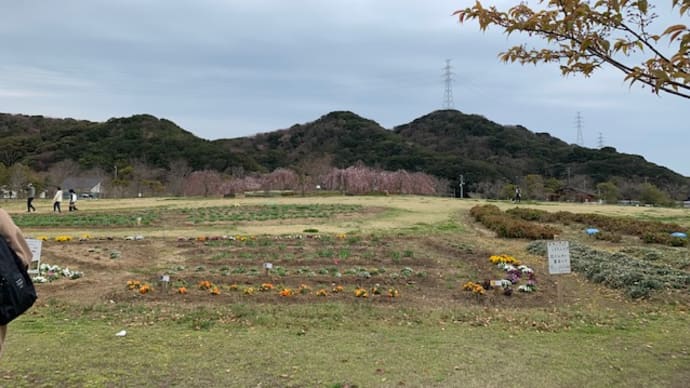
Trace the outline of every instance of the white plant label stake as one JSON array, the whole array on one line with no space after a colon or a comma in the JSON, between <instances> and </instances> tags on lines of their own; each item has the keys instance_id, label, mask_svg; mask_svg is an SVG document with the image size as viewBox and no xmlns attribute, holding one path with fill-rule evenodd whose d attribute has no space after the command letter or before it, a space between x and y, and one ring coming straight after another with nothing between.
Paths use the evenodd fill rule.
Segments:
<instances>
[{"instance_id":1,"label":"white plant label stake","mask_svg":"<svg viewBox=\"0 0 690 388\"><path fill-rule=\"evenodd\" d=\"M547 244L547 248L549 264L549 274L566 274L571 273L570 262L569 241L549 241Z\"/></svg>"},{"instance_id":2,"label":"white plant label stake","mask_svg":"<svg viewBox=\"0 0 690 388\"><path fill-rule=\"evenodd\" d=\"M569 241L547 241L547 250L549 265L549 274L554 275L567 274L571 273L570 262ZM557 300L559 305L562 304L562 296L561 285L559 281L556 281L557 295Z\"/></svg>"}]
</instances>

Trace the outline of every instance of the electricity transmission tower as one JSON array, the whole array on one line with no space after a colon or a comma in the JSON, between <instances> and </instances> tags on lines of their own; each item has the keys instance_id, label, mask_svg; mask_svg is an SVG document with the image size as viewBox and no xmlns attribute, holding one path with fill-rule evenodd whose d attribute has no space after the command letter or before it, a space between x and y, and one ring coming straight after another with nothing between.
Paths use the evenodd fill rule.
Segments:
<instances>
[{"instance_id":1,"label":"electricity transmission tower","mask_svg":"<svg viewBox=\"0 0 690 388\"><path fill-rule=\"evenodd\" d=\"M604 140L602 132L599 132L598 141L598 148L600 149L604 147Z\"/></svg>"},{"instance_id":2,"label":"electricity transmission tower","mask_svg":"<svg viewBox=\"0 0 690 388\"><path fill-rule=\"evenodd\" d=\"M444 101L443 108L446 109L454 109L453 92L453 76L452 67L450 63L451 61L450 59L446 59L446 64L443 70L444 83L445 83Z\"/></svg>"},{"instance_id":3,"label":"electricity transmission tower","mask_svg":"<svg viewBox=\"0 0 690 388\"><path fill-rule=\"evenodd\" d=\"M580 112L577 112L576 119L577 136L576 140L576 144L582 147L584 147L583 131L582 132L583 124L583 120Z\"/></svg>"}]
</instances>

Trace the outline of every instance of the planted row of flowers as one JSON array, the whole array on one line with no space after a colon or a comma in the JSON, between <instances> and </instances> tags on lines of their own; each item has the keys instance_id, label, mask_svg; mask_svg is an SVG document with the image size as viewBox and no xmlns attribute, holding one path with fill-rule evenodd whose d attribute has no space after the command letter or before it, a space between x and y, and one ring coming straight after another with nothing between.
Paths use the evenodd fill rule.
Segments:
<instances>
[{"instance_id":1,"label":"planted row of flowers","mask_svg":"<svg viewBox=\"0 0 690 388\"><path fill-rule=\"evenodd\" d=\"M89 234L83 234L79 236L61 235L51 238L47 236L39 236L35 238L42 241L52 241L62 243L77 241L102 240L100 241L109 240L115 240L115 237L106 236L94 237ZM139 234L134 236L126 236L121 239L128 240L142 240L145 238Z\"/></svg>"},{"instance_id":2,"label":"planted row of flowers","mask_svg":"<svg viewBox=\"0 0 690 388\"><path fill-rule=\"evenodd\" d=\"M45 263L41 263L39 267L39 274L31 278L34 283L44 283L51 282L58 279L63 278L74 280L82 277L83 273L79 271L75 271L71 270L67 267L63 268L59 266Z\"/></svg>"},{"instance_id":3,"label":"planted row of flowers","mask_svg":"<svg viewBox=\"0 0 690 388\"><path fill-rule=\"evenodd\" d=\"M198 282L196 289L202 291L206 292L211 295L220 295L223 291L238 292L251 296L257 293L276 293L283 297L289 297L297 295L315 295L321 297L325 297L329 295L338 294L346 292L345 287L341 285L334 285L330 288L322 288L314 289L306 284L301 284L295 288L283 286L277 286L272 283L263 283L257 286L240 286L236 284L225 285L223 286L217 285L207 280ZM359 286L353 289L354 297L365 298L376 295L384 295L392 298L396 298L400 296L399 289L392 287L384 287L377 284L368 289ZM151 284L137 280L129 280L127 283L127 289L143 294L148 294L154 290ZM184 295L190 292L189 287L185 281L178 281L175 287L176 293Z\"/></svg>"},{"instance_id":4,"label":"planted row of flowers","mask_svg":"<svg viewBox=\"0 0 690 388\"><path fill-rule=\"evenodd\" d=\"M492 255L488 260L505 273L504 278L495 281L487 280L481 282L468 281L463 286L463 290L471 292L478 296L484 295L487 290L498 288L502 289L504 295L509 296L513 294L513 287L517 286L519 292L531 293L536 291L536 278L533 269L525 265L522 265L520 261L512 256L503 254L501 255Z\"/></svg>"},{"instance_id":5,"label":"planted row of flowers","mask_svg":"<svg viewBox=\"0 0 690 388\"><path fill-rule=\"evenodd\" d=\"M239 242L256 241L259 239L282 240L292 240L313 239L317 240L322 238L322 235L318 234L290 234L288 235L262 236L250 235L204 235L193 237L178 237L177 241L196 241L200 242L213 241L235 241ZM344 234L340 233L335 235L335 238L341 240L345 238Z\"/></svg>"}]
</instances>

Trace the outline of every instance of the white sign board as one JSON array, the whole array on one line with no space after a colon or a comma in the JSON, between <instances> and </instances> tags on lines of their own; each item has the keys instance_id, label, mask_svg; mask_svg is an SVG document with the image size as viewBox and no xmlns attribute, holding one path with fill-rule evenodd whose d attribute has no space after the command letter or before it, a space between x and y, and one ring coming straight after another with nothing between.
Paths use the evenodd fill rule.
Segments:
<instances>
[{"instance_id":1,"label":"white sign board","mask_svg":"<svg viewBox=\"0 0 690 388\"><path fill-rule=\"evenodd\" d=\"M569 241L547 241L547 247L549 266L549 274L564 274L571 273L570 262Z\"/></svg>"},{"instance_id":2,"label":"white sign board","mask_svg":"<svg viewBox=\"0 0 690 388\"><path fill-rule=\"evenodd\" d=\"M263 264L263 268L267 270L272 269L273 267L272 263L268 262L267 262Z\"/></svg>"},{"instance_id":3,"label":"white sign board","mask_svg":"<svg viewBox=\"0 0 690 388\"><path fill-rule=\"evenodd\" d=\"M42 245L42 240L34 239L26 239L26 241L29 247L32 254L32 262L40 262L41 253Z\"/></svg>"}]
</instances>

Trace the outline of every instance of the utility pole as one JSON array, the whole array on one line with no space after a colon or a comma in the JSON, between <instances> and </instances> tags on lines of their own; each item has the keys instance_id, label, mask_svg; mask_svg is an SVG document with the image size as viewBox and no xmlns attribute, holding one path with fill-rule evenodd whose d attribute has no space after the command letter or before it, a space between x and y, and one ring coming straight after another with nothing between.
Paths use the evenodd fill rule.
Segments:
<instances>
[{"instance_id":1,"label":"utility pole","mask_svg":"<svg viewBox=\"0 0 690 388\"><path fill-rule=\"evenodd\" d=\"M452 68L450 63L451 61L450 59L446 59L446 64L443 70L443 74L445 86L444 98L444 102L443 109L454 109L453 92L453 77L454 73L452 72Z\"/></svg>"}]
</instances>

